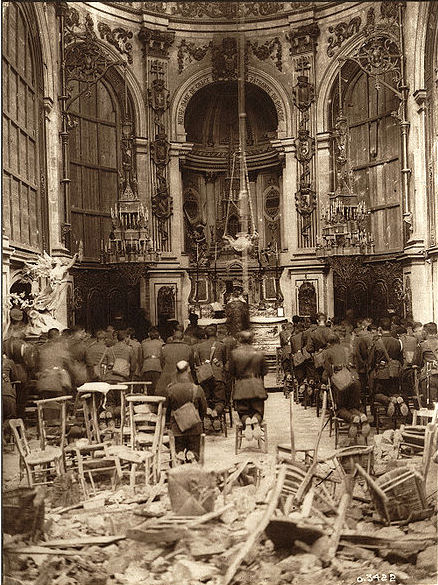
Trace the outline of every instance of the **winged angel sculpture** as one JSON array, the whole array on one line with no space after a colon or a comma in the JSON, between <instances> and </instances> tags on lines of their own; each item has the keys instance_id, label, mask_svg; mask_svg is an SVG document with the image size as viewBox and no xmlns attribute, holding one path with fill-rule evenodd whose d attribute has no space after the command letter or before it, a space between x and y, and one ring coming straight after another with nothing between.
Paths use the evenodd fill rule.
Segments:
<instances>
[{"instance_id":1,"label":"winged angel sculpture","mask_svg":"<svg viewBox=\"0 0 438 585\"><path fill-rule=\"evenodd\" d=\"M53 258L45 252L36 261L26 263L22 271L22 281L32 283L32 292L29 299L18 298L13 293L9 297L9 302L11 306L18 304L27 314L29 322L26 334L31 335L39 335L53 328L64 329L64 327L55 317L56 312L62 304L64 293L68 285L68 274L78 258L78 252L71 259ZM46 285L39 291L41 278L46 280Z\"/></svg>"}]
</instances>

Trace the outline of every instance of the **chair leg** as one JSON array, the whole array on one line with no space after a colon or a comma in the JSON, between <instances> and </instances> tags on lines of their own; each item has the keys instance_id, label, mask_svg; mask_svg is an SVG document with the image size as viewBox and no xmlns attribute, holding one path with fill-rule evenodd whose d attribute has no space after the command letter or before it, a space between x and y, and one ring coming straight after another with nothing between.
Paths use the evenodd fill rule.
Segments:
<instances>
[{"instance_id":1,"label":"chair leg","mask_svg":"<svg viewBox=\"0 0 438 585\"><path fill-rule=\"evenodd\" d=\"M243 428L241 423L239 421L236 426L235 445L235 454L237 455L241 446L242 438L242 430Z\"/></svg>"},{"instance_id":2,"label":"chair leg","mask_svg":"<svg viewBox=\"0 0 438 585\"><path fill-rule=\"evenodd\" d=\"M130 473L130 488L134 488L136 483L136 479L137 465L136 463L132 463Z\"/></svg>"},{"instance_id":3,"label":"chair leg","mask_svg":"<svg viewBox=\"0 0 438 585\"><path fill-rule=\"evenodd\" d=\"M266 455L268 452L268 439L267 424L265 423L264 422L262 426L263 434L263 451Z\"/></svg>"}]
</instances>

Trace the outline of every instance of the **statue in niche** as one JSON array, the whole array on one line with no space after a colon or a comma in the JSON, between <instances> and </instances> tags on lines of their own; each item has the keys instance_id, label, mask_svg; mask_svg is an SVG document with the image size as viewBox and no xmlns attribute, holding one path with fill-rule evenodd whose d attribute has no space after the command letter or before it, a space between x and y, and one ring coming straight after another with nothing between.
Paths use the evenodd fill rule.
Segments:
<instances>
[{"instance_id":1,"label":"statue in niche","mask_svg":"<svg viewBox=\"0 0 438 585\"><path fill-rule=\"evenodd\" d=\"M310 282L306 281L299 286L298 297L298 307L300 316L309 316L316 315L317 311L317 306L316 291L314 285Z\"/></svg>"}]
</instances>

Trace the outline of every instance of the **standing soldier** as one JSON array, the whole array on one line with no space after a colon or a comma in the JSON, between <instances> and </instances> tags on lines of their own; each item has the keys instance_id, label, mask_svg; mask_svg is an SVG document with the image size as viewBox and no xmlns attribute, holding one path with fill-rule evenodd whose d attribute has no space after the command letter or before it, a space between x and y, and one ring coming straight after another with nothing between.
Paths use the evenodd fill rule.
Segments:
<instances>
[{"instance_id":1,"label":"standing soldier","mask_svg":"<svg viewBox=\"0 0 438 585\"><path fill-rule=\"evenodd\" d=\"M107 348L106 341L107 334L103 329L96 332L96 338L87 348L85 352L85 360L87 368L88 381L97 381L101 379L101 366L105 352Z\"/></svg>"},{"instance_id":2,"label":"standing soldier","mask_svg":"<svg viewBox=\"0 0 438 585\"><path fill-rule=\"evenodd\" d=\"M149 331L149 337L144 340L141 345L142 355L142 367L141 365L142 380L149 381L151 382L151 395L154 395L157 383L162 371L160 357L161 347L163 346L163 342L160 337L159 331L155 328L151 328Z\"/></svg>"},{"instance_id":3,"label":"standing soldier","mask_svg":"<svg viewBox=\"0 0 438 585\"><path fill-rule=\"evenodd\" d=\"M131 327L126 328L127 337L128 341L127 342L129 346L133 349L133 353L135 361L133 376L133 380L140 380L141 367L142 363L142 354L141 345L139 341L135 337L135 329Z\"/></svg>"},{"instance_id":4,"label":"standing soldier","mask_svg":"<svg viewBox=\"0 0 438 585\"><path fill-rule=\"evenodd\" d=\"M212 370L212 377L203 381L197 379L204 390L208 404L207 415L204 421L204 429L208 430L211 428L216 431L221 430L221 423L220 418L224 410L226 399L224 370L227 357L225 344L217 339L217 325L211 324L205 328L207 339L199 342L194 348L194 353L195 367L203 364L210 363Z\"/></svg>"},{"instance_id":5,"label":"standing soldier","mask_svg":"<svg viewBox=\"0 0 438 585\"><path fill-rule=\"evenodd\" d=\"M414 358L414 364L419 366L421 369L420 377L421 391L423 398L423 406L432 407L432 403L437 402L438 398L438 346L437 323L430 322L424 325L423 329L426 339L420 343Z\"/></svg>"},{"instance_id":6,"label":"standing soldier","mask_svg":"<svg viewBox=\"0 0 438 585\"><path fill-rule=\"evenodd\" d=\"M230 373L235 379L233 398L235 402L235 406L244 428L244 435L247 440L255 439L259 440L262 434L261 425L264 415L264 402L267 398L267 393L264 387L264 377L268 371L264 353L254 348L252 344L253 334L249 331L242 331L239 335L240 346L231 352Z\"/></svg>"}]
</instances>

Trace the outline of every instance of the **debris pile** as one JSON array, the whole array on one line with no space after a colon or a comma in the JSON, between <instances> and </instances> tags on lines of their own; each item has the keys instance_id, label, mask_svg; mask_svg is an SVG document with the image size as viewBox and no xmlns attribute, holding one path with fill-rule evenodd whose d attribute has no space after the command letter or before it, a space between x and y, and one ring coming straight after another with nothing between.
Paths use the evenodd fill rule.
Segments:
<instances>
[{"instance_id":1,"label":"debris pile","mask_svg":"<svg viewBox=\"0 0 438 585\"><path fill-rule=\"evenodd\" d=\"M263 465L249 459L212 472L194 464L182 465L170 471L168 483L132 488L122 487L116 491L107 490L95 498L62 508L49 507L51 499L47 496L43 538L32 540L31 535L5 535L5 585L185 585L193 584L222 585L236 583L256 585L307 584L322 583L329 584L366 582L368 575L380 574L397 583L432 583L437 571L436 549L437 543L436 510L429 508L428 518L395 526L383 526L383 519L374 505L365 481L358 473L342 477L332 497L325 496L325 507L318 482L310 482L300 502L287 497L288 463L277 465L272 461ZM175 485L183 485L189 496L175 496ZM311 473L317 476L321 471L316 465Z\"/></svg>"}]
</instances>

